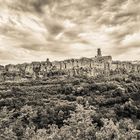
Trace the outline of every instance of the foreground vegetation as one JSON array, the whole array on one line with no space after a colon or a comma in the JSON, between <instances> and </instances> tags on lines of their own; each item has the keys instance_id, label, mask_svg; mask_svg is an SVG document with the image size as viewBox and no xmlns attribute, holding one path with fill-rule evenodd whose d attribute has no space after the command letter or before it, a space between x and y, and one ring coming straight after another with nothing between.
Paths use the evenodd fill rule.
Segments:
<instances>
[{"instance_id":1,"label":"foreground vegetation","mask_svg":"<svg viewBox=\"0 0 140 140\"><path fill-rule=\"evenodd\" d=\"M135 74L124 76L118 76L109 78L105 78L101 77L96 79L84 77L76 77L72 78L66 77L56 77L50 78L45 81L34 81L18 83L1 83L0 86L0 140L135 140L140 139L140 102L139 104L140 96L140 76Z\"/></svg>"}]
</instances>

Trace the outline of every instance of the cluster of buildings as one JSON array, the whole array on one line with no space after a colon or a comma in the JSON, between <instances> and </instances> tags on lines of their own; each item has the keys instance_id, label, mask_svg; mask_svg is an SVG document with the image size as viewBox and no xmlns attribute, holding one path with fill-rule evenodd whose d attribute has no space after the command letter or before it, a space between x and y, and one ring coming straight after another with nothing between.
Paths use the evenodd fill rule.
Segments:
<instances>
[{"instance_id":1,"label":"cluster of buildings","mask_svg":"<svg viewBox=\"0 0 140 140\"><path fill-rule=\"evenodd\" d=\"M140 64L126 61L127 62L117 61L112 61L112 57L110 56L102 56L101 52L101 48L97 50L97 54L95 57L91 58L85 58L85 57L78 59L70 59L62 61L56 61L50 62L48 58L46 61L40 62L25 63L21 64L14 65L10 64L5 66L0 66L0 81L23 81L28 80L43 79L47 79L48 77L55 76L64 76L62 75L71 76L83 76L81 75L91 76L95 77L99 75L104 75L108 76L112 74L121 73L129 73L133 72L140 73Z\"/></svg>"}]
</instances>

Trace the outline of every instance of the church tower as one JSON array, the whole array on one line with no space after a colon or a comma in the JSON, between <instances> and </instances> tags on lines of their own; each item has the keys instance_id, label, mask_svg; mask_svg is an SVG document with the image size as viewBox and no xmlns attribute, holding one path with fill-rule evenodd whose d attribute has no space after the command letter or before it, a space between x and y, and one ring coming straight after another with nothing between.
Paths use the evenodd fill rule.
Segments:
<instances>
[{"instance_id":1,"label":"church tower","mask_svg":"<svg viewBox=\"0 0 140 140\"><path fill-rule=\"evenodd\" d=\"M101 57L102 56L101 51L101 49L99 47L97 50L97 57Z\"/></svg>"}]
</instances>

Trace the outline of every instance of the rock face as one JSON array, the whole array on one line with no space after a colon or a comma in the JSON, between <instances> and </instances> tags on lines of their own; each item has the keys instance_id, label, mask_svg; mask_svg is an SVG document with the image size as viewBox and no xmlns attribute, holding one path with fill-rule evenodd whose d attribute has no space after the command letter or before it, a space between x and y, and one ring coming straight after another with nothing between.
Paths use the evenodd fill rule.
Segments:
<instances>
[{"instance_id":1,"label":"rock face","mask_svg":"<svg viewBox=\"0 0 140 140\"><path fill-rule=\"evenodd\" d=\"M122 74L133 72L135 72L140 73L140 64L129 62L112 61L112 57L110 56L102 56L101 53L100 49L98 49L97 54L98 55L92 58L84 58L86 57L79 59L70 59L62 61L56 61L50 62L48 58L46 61L41 62L23 63L25 64L12 65L0 66L0 82L5 81L22 81L38 79L46 79L51 76L61 76L65 75L70 76L78 76L76 75L83 76L81 75L91 76L95 77L99 75L104 75L108 76L111 74L123 73Z\"/></svg>"}]
</instances>

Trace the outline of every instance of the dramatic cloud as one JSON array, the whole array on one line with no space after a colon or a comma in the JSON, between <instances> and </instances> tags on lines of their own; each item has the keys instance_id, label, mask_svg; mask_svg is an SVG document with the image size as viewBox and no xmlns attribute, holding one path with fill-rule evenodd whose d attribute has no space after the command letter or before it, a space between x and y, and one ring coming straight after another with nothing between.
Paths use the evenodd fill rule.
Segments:
<instances>
[{"instance_id":1,"label":"dramatic cloud","mask_svg":"<svg viewBox=\"0 0 140 140\"><path fill-rule=\"evenodd\" d=\"M44 60L49 57L52 60L56 60L74 57L74 58L83 56L88 57L92 57L96 55L96 49L100 47L103 51L104 55L110 54L115 59L125 60L130 59L134 60L136 59L140 59L140 43L139 39L140 35L140 0L0 0L0 64L29 62L38 60L40 61Z\"/></svg>"}]
</instances>

